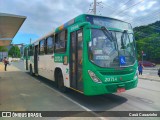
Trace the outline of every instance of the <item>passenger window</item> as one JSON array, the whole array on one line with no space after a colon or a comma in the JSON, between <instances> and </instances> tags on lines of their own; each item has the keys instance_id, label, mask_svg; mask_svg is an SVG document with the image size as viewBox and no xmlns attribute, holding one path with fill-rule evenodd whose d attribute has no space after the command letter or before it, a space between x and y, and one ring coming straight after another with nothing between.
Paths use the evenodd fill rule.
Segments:
<instances>
[{"instance_id":1,"label":"passenger window","mask_svg":"<svg viewBox=\"0 0 160 120\"><path fill-rule=\"evenodd\" d=\"M27 55L27 48L25 48L24 53L24 57L28 56Z\"/></svg>"},{"instance_id":2,"label":"passenger window","mask_svg":"<svg viewBox=\"0 0 160 120\"><path fill-rule=\"evenodd\" d=\"M47 41L47 54L52 54L53 52L53 47L54 49L53 45L54 46L53 40L54 42L53 38L55 37L51 36L53 37L48 37L46 43Z\"/></svg>"},{"instance_id":3,"label":"passenger window","mask_svg":"<svg viewBox=\"0 0 160 120\"><path fill-rule=\"evenodd\" d=\"M58 53L64 53L66 50L67 36L67 30L66 30L64 31L63 31L59 33L56 34L55 39L55 52Z\"/></svg>"},{"instance_id":4,"label":"passenger window","mask_svg":"<svg viewBox=\"0 0 160 120\"><path fill-rule=\"evenodd\" d=\"M29 49L29 56L33 56L33 46L30 46Z\"/></svg>"},{"instance_id":5,"label":"passenger window","mask_svg":"<svg viewBox=\"0 0 160 120\"><path fill-rule=\"evenodd\" d=\"M39 53L40 55L44 55L45 51L44 47L45 49L45 44L43 39L41 42L40 40L39 47Z\"/></svg>"}]
</instances>

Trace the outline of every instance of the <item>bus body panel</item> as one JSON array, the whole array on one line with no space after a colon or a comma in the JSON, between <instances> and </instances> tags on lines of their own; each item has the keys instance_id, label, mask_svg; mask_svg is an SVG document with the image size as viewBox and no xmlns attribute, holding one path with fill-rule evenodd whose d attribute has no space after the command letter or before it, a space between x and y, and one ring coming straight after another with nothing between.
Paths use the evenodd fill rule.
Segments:
<instances>
[{"instance_id":1,"label":"bus body panel","mask_svg":"<svg viewBox=\"0 0 160 120\"><path fill-rule=\"evenodd\" d=\"M30 65L32 68L32 72L35 73L34 66L34 56L30 56Z\"/></svg>"},{"instance_id":2,"label":"bus body panel","mask_svg":"<svg viewBox=\"0 0 160 120\"><path fill-rule=\"evenodd\" d=\"M38 55L38 74L42 76L51 80L55 81L55 71L58 67L62 72L63 77L64 85L65 86L69 88L73 88L78 91L79 91L85 95L95 95L111 93L115 93L119 91L119 89L121 89L128 90L136 87L138 82L137 71L137 61L133 64L129 66L125 67L118 66L117 68L115 67L110 67L112 68L106 67L101 67L95 64L90 60L89 49L89 42L92 37L91 35L92 33L91 28L99 29L102 28L98 25L92 25L87 21L86 20L86 16L84 13L68 23L59 27L55 30L55 35L64 30L67 30L67 44L66 51L63 53L55 53L51 55ZM78 50L78 46L80 44L77 39L78 39L78 33L81 29L82 33L82 47L81 54ZM32 66L33 71L34 69L34 58L30 57L28 61L29 66L31 64ZM83 84L83 87L79 88L77 87L79 83L78 82L80 81L78 75L79 75L78 71L80 67L81 83L79 84ZM100 82L98 82L94 81L89 72L89 71L93 72L96 78L97 77L98 78ZM114 28L110 27L109 30L118 31L124 32L123 31L123 30L114 26ZM45 38L46 37L42 37L42 39L38 39L34 44L39 46L39 41ZM73 43L72 36L71 37L72 32L77 37L73 40L77 40ZM74 50L72 44L77 44ZM74 59L74 57L76 58L77 57L76 61L74 61L75 63L76 64L72 63ZM65 56L67 59L67 64L63 64L65 63ZM79 60L81 61L81 65L79 65ZM71 24L69 25L66 27L67 24ZM81 57L81 60L79 59L78 58ZM77 67L74 67L75 64ZM124 26L119 25L122 27ZM102 23L104 22L103 20ZM75 70L73 69L76 68Z\"/></svg>"},{"instance_id":3,"label":"bus body panel","mask_svg":"<svg viewBox=\"0 0 160 120\"><path fill-rule=\"evenodd\" d=\"M63 65L63 63L56 63L54 68L54 73L55 71L55 69L58 68L62 71L63 78L64 84L65 86L69 88L70 87L70 83L69 72L69 64L67 65ZM55 76L54 77L55 79Z\"/></svg>"},{"instance_id":4,"label":"bus body panel","mask_svg":"<svg viewBox=\"0 0 160 120\"><path fill-rule=\"evenodd\" d=\"M53 81L54 81L54 71L53 73L54 69L54 61L53 63L54 59L52 56L54 55L39 55L38 58L38 74Z\"/></svg>"}]
</instances>

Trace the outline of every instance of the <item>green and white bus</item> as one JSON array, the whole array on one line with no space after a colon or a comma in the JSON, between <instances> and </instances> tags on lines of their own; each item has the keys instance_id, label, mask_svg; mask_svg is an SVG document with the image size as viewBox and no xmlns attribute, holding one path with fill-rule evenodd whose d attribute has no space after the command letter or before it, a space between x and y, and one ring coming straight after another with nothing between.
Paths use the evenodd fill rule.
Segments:
<instances>
[{"instance_id":1,"label":"green and white bus","mask_svg":"<svg viewBox=\"0 0 160 120\"><path fill-rule=\"evenodd\" d=\"M25 48L24 61L27 67L31 74L36 74L42 76L55 82L57 86L61 91L65 91L69 88L79 92L85 95L95 95L111 93L122 92L136 87L138 82L137 69L136 48L133 31L131 24L123 21L107 17L87 14L82 14L71 20L63 25L59 27L54 31L43 37L37 40Z\"/></svg>"}]
</instances>

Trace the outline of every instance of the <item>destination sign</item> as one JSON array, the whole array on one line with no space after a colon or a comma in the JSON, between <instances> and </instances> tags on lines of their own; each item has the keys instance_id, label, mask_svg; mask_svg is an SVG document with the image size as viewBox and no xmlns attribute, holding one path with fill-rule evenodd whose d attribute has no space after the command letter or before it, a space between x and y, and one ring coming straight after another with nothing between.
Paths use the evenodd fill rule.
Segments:
<instances>
[{"instance_id":1,"label":"destination sign","mask_svg":"<svg viewBox=\"0 0 160 120\"><path fill-rule=\"evenodd\" d=\"M129 23L118 20L112 18L97 16L88 16L86 17L87 21L88 21L92 24L103 26L105 26L107 28L115 28L123 30L131 30L132 32L132 28L130 24Z\"/></svg>"}]
</instances>

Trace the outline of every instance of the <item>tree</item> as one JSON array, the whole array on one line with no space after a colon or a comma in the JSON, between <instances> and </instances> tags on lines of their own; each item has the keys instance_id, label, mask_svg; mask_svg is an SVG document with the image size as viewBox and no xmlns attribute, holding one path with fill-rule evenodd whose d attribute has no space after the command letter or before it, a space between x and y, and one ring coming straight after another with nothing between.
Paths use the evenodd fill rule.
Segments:
<instances>
[{"instance_id":1,"label":"tree","mask_svg":"<svg viewBox=\"0 0 160 120\"><path fill-rule=\"evenodd\" d=\"M20 58L21 57L20 50L18 47L19 46L12 46L11 50L10 48L8 55L9 53L9 56L12 56L14 58Z\"/></svg>"},{"instance_id":2,"label":"tree","mask_svg":"<svg viewBox=\"0 0 160 120\"><path fill-rule=\"evenodd\" d=\"M157 22L150 24L146 26L135 27L134 30L136 42L138 57L139 60L143 59L142 58L142 52L143 50L146 55L145 57L144 55L144 60L152 61L156 63L160 63L160 28L157 26L160 26L160 21L157 21Z\"/></svg>"},{"instance_id":3,"label":"tree","mask_svg":"<svg viewBox=\"0 0 160 120\"><path fill-rule=\"evenodd\" d=\"M9 50L4 46L0 46L0 52L7 52Z\"/></svg>"}]
</instances>

